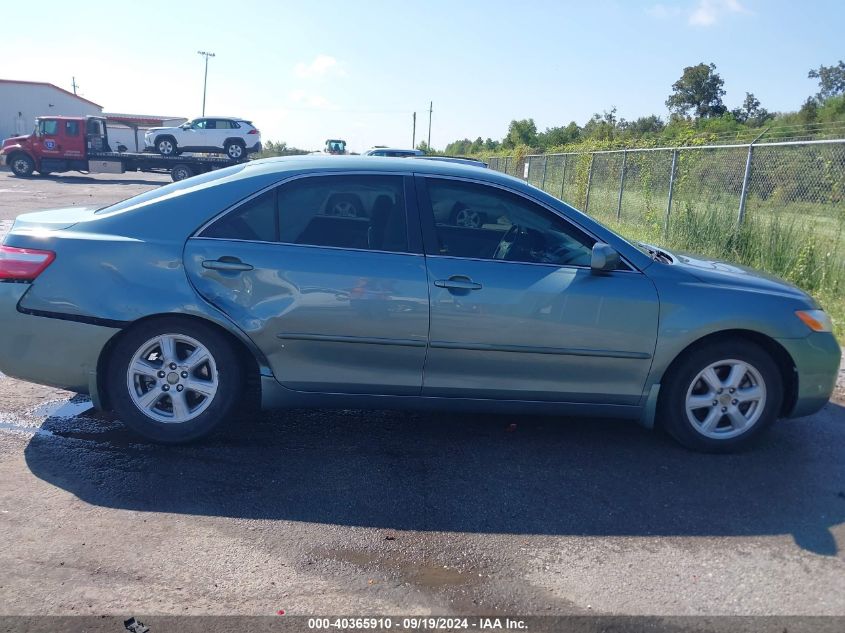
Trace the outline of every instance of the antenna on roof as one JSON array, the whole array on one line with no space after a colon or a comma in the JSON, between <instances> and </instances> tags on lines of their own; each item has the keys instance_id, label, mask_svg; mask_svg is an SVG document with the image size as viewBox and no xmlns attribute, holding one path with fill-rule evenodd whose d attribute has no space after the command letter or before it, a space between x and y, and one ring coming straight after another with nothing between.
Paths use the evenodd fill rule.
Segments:
<instances>
[{"instance_id":1,"label":"antenna on roof","mask_svg":"<svg viewBox=\"0 0 845 633\"><path fill-rule=\"evenodd\" d=\"M72 77L72 83L73 91L74 95L77 95L77 88L81 87L75 82L75 77Z\"/></svg>"}]
</instances>

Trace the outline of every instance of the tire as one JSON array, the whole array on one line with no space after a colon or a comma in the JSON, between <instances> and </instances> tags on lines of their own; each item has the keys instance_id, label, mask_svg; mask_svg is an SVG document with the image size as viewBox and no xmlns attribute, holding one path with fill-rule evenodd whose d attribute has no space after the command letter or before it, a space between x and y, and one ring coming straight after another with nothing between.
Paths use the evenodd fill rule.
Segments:
<instances>
[{"instance_id":1,"label":"tire","mask_svg":"<svg viewBox=\"0 0 845 633\"><path fill-rule=\"evenodd\" d=\"M241 141L229 141L224 145L224 150L228 158L232 160L241 160L246 158L246 149L245 144Z\"/></svg>"},{"instance_id":2,"label":"tire","mask_svg":"<svg viewBox=\"0 0 845 633\"><path fill-rule=\"evenodd\" d=\"M748 447L776 420L781 409L783 396L783 379L775 361L762 347L742 339L731 339L692 349L674 363L663 386L658 406L658 419L663 428L680 443L691 450L714 453L732 452Z\"/></svg>"},{"instance_id":3,"label":"tire","mask_svg":"<svg viewBox=\"0 0 845 633\"><path fill-rule=\"evenodd\" d=\"M178 164L172 168L171 173L171 177L174 182L178 182L186 179L191 177L195 175L193 169L188 165L182 164Z\"/></svg>"},{"instance_id":4,"label":"tire","mask_svg":"<svg viewBox=\"0 0 845 633\"><path fill-rule=\"evenodd\" d=\"M35 167L34 160L26 154L18 153L13 155L8 159L8 164L13 174L18 177L28 177L33 174Z\"/></svg>"},{"instance_id":5,"label":"tire","mask_svg":"<svg viewBox=\"0 0 845 633\"><path fill-rule=\"evenodd\" d=\"M173 156L177 155L178 151L176 142L174 138L169 136L163 136L157 138L155 142L155 146L158 153L163 156Z\"/></svg>"},{"instance_id":6,"label":"tire","mask_svg":"<svg viewBox=\"0 0 845 633\"><path fill-rule=\"evenodd\" d=\"M361 201L356 194L333 194L329 199L326 205L326 214L331 216L340 217L363 217L363 207Z\"/></svg>"},{"instance_id":7,"label":"tire","mask_svg":"<svg viewBox=\"0 0 845 633\"><path fill-rule=\"evenodd\" d=\"M212 327L201 322L175 317L168 317L144 323L131 329L116 342L107 365L107 389L113 408L125 425L145 439L160 443L174 444L191 442L208 436L221 428L228 420L243 391L244 373L236 353L226 338ZM190 356L191 351L207 354L206 359L192 366Z\"/></svg>"},{"instance_id":8,"label":"tire","mask_svg":"<svg viewBox=\"0 0 845 633\"><path fill-rule=\"evenodd\" d=\"M450 219L452 225L467 228L480 228L485 222L485 218L484 214L457 202L451 214Z\"/></svg>"}]
</instances>

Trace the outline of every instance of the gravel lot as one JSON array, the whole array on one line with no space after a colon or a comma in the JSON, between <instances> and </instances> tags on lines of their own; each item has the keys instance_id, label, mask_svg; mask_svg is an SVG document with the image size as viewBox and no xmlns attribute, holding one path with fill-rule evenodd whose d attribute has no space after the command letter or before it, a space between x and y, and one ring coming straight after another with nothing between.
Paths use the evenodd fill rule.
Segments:
<instances>
[{"instance_id":1,"label":"gravel lot","mask_svg":"<svg viewBox=\"0 0 845 633\"><path fill-rule=\"evenodd\" d=\"M0 614L274 614L279 608L297 614L646 614L650 615L791 614L845 615L845 399L840 396L815 417L779 423L762 446L741 456L708 456L689 453L662 436L621 421L355 411L288 411L241 419L228 435L196 447L159 447L136 443L116 419L93 413L85 399L66 392L0 377L0 525L6 545L0 551ZM22 180L0 171L0 234L21 211L71 205L104 205L170 181L158 175L68 176Z\"/></svg>"}]
</instances>

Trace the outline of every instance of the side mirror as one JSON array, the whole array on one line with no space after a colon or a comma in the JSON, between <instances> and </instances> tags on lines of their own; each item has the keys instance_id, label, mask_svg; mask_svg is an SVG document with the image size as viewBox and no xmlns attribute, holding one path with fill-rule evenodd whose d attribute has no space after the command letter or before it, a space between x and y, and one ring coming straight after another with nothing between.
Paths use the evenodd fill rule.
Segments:
<instances>
[{"instance_id":1,"label":"side mirror","mask_svg":"<svg viewBox=\"0 0 845 633\"><path fill-rule=\"evenodd\" d=\"M617 251L606 243L596 242L592 248L591 265L592 272L604 272L616 270L620 261L620 257Z\"/></svg>"}]
</instances>

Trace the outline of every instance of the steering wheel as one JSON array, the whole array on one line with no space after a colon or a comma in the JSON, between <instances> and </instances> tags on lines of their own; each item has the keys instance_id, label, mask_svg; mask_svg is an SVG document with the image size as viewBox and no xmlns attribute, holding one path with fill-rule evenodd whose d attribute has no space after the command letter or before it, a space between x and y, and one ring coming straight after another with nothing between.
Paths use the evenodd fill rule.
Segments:
<instances>
[{"instance_id":1,"label":"steering wheel","mask_svg":"<svg viewBox=\"0 0 845 633\"><path fill-rule=\"evenodd\" d=\"M515 255L521 250L525 250L528 246L528 236L526 230L519 225L512 225L501 239L493 255L493 259L498 260L509 260L511 255Z\"/></svg>"}]
</instances>

